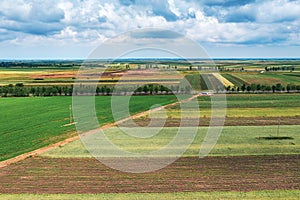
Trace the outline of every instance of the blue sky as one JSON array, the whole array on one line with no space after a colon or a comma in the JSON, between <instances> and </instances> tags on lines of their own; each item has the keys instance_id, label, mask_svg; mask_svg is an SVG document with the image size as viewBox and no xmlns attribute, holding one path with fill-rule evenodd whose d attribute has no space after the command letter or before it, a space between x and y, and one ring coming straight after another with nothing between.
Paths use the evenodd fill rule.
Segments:
<instances>
[{"instance_id":1,"label":"blue sky","mask_svg":"<svg viewBox=\"0 0 300 200\"><path fill-rule=\"evenodd\" d=\"M258 57L265 57L270 58L275 57L300 57L300 0L294 0L185 0L147 0L71 0L0 0L0 59L60 59L85 58L98 46L110 39L136 29L151 28L159 28L177 32L203 46L211 57L225 58ZM155 42L165 40L174 40L174 33L160 31L158 41L154 33L142 33ZM143 40L144 36L131 34L129 40Z\"/></svg>"}]
</instances>

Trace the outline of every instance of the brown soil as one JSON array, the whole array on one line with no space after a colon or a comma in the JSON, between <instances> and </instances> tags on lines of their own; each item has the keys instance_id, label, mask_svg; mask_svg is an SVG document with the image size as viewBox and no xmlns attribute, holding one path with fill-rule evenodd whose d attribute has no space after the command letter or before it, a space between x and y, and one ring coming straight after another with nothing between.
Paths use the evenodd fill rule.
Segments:
<instances>
[{"instance_id":1,"label":"brown soil","mask_svg":"<svg viewBox=\"0 0 300 200\"><path fill-rule=\"evenodd\" d=\"M168 79L180 79L183 77L179 74L174 72L174 74L168 74L157 71L149 70L129 70L131 71L123 70L116 70L114 71L106 71L99 73L100 72L90 73L81 72L80 77L99 78L100 74L102 79L111 78L120 78L125 75L126 79L135 79L139 80L145 78L145 77L159 79L163 78ZM72 78L77 76L77 71L72 71L70 72L50 72L46 74L43 73L39 74L35 74L27 77L30 78L41 78L45 79L62 78Z\"/></svg>"},{"instance_id":2,"label":"brown soil","mask_svg":"<svg viewBox=\"0 0 300 200\"><path fill-rule=\"evenodd\" d=\"M182 192L205 191L242 191L265 190L300 190L300 155L282 155L280 156L254 156L232 157L208 157L201 159L195 157L189 158L181 158L174 163L156 172L137 174L133 174L117 171L105 166L95 159L89 158L71 158L67 159L59 158L42 158L38 157L30 158L1 169L0 174L0 193L104 193L147 192Z\"/></svg>"},{"instance_id":3,"label":"brown soil","mask_svg":"<svg viewBox=\"0 0 300 200\"><path fill-rule=\"evenodd\" d=\"M50 78L48 79L59 78L71 78L76 77L76 72L52 72L54 73L42 74L37 74L29 76L27 77L30 78L34 79L38 78L42 78L45 79Z\"/></svg>"},{"instance_id":4,"label":"brown soil","mask_svg":"<svg viewBox=\"0 0 300 200\"><path fill-rule=\"evenodd\" d=\"M227 126L261 126L274 125L278 125L278 117L227 117L226 116L224 125ZM185 122L183 126L195 126L196 121L199 121L198 125L201 126L209 126L210 122L211 119L207 117L208 118L199 118L201 119L193 118L185 119ZM280 117L280 125L296 125L300 124L300 117ZM181 124L180 126L180 118L167 118L164 127L178 127L183 125ZM142 126L144 127L149 125L150 123L150 118L139 118L134 120L138 126ZM161 126L161 123L162 119L156 118L152 118L152 122L151 124L154 128L156 124L160 126ZM123 126L129 126L125 121L122 125ZM219 121L223 119L221 119L216 119L216 121Z\"/></svg>"}]
</instances>

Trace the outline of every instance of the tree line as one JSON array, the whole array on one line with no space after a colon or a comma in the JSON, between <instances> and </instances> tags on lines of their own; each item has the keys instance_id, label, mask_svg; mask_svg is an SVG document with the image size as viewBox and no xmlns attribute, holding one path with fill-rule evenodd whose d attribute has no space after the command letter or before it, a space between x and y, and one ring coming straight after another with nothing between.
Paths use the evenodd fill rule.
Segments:
<instances>
[{"instance_id":1,"label":"tree line","mask_svg":"<svg viewBox=\"0 0 300 200\"><path fill-rule=\"evenodd\" d=\"M99 86L95 87L90 85L79 85L78 87L68 86L25 86L21 83L16 83L18 84L12 85L0 86L0 97L18 97L41 96L61 96L84 95L126 95L151 95L174 94L189 94L194 91L190 86L182 84L166 86L161 85L157 84L148 84L140 86L122 86L118 87L110 86ZM253 93L258 92L256 93L296 92L300 92L300 85L290 84L285 86L280 83L273 85L252 84L248 85L244 84L240 87L232 86L228 86L224 88L220 88L214 92L239 93Z\"/></svg>"},{"instance_id":2,"label":"tree line","mask_svg":"<svg viewBox=\"0 0 300 200\"><path fill-rule=\"evenodd\" d=\"M270 85L256 84L252 84L248 85L244 84L240 87L230 86L228 86L225 88L227 93L234 92L248 92L246 93L253 92L263 92L261 93L268 92L274 92L272 93L279 92L300 92L300 85L290 84L288 84L285 86L280 83L276 83L278 84Z\"/></svg>"},{"instance_id":3,"label":"tree line","mask_svg":"<svg viewBox=\"0 0 300 200\"><path fill-rule=\"evenodd\" d=\"M3 97L18 97L37 96L71 96L73 91L73 87L71 86L25 86L21 83L17 83L16 85L12 85L12 84L5 86L0 86L0 96Z\"/></svg>"},{"instance_id":4,"label":"tree line","mask_svg":"<svg viewBox=\"0 0 300 200\"><path fill-rule=\"evenodd\" d=\"M161 85L153 84L149 84L137 87L131 86L123 86L114 88L114 86L97 86L96 89L92 86L88 85L79 85L78 87L68 86L25 86L21 83L18 83L14 85L11 84L6 86L0 86L0 97L18 97L41 96L61 96L84 95L113 95L111 94L118 95L125 95L129 94L138 95L166 94L171 94L175 91L179 93L186 93L192 91L187 87L182 88L178 85L172 85L168 87Z\"/></svg>"},{"instance_id":5,"label":"tree line","mask_svg":"<svg viewBox=\"0 0 300 200\"><path fill-rule=\"evenodd\" d=\"M280 66L282 67L276 66L278 67L274 66L272 67L265 67L265 71L294 71L295 69L295 67L293 66Z\"/></svg>"}]
</instances>

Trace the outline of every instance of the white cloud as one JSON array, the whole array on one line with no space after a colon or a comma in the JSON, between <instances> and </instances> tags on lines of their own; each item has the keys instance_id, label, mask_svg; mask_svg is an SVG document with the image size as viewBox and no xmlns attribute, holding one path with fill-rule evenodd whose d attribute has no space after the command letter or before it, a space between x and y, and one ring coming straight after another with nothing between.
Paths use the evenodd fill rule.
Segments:
<instances>
[{"instance_id":1,"label":"white cloud","mask_svg":"<svg viewBox=\"0 0 300 200\"><path fill-rule=\"evenodd\" d=\"M265 1L258 7L257 12L257 21L260 22L270 23L273 22L278 22L289 21L300 20L300 1L276 0L278 1Z\"/></svg>"},{"instance_id":2,"label":"white cloud","mask_svg":"<svg viewBox=\"0 0 300 200\"><path fill-rule=\"evenodd\" d=\"M0 2L0 14L5 16L13 20L18 20L22 21L27 19L30 14L31 6L30 4L26 4L23 0L9 1L11 0L3 0L1 1Z\"/></svg>"},{"instance_id":3,"label":"white cloud","mask_svg":"<svg viewBox=\"0 0 300 200\"><path fill-rule=\"evenodd\" d=\"M152 27L168 29L184 34L200 43L209 43L221 45L300 45L299 39L300 25L300 1L279 0L253 1L225 1L168 0L163 1L155 0L146 1L138 0L133 1L129 0L87 0L83 1L77 0L60 0L54 1L46 0L42 3L37 0L1 0L0 5L0 42L7 44L11 42L19 45L29 45L43 43L66 45L72 43L80 45L95 45L119 34L138 28L147 28Z\"/></svg>"}]
</instances>

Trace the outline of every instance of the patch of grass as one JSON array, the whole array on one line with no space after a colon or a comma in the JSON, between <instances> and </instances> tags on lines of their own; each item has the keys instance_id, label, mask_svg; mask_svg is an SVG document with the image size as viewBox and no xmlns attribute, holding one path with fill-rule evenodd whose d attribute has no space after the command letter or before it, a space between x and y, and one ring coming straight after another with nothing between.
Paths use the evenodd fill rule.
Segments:
<instances>
[{"instance_id":1,"label":"patch of grass","mask_svg":"<svg viewBox=\"0 0 300 200\"><path fill-rule=\"evenodd\" d=\"M271 108L273 107L267 108L261 108L257 107L259 108L227 108L226 111L226 116L229 117L277 117L300 116L300 107L279 107ZM211 114L211 109L207 108L204 108L200 109L200 113L192 109L188 110L187 109L183 111L171 109L167 111L167 115L173 118L190 117L190 118L201 117L211 117L212 113ZM159 117L164 118L164 114L162 111L158 111L158 112L155 117ZM213 116L218 117L225 117L220 114L217 113Z\"/></svg>"},{"instance_id":2,"label":"patch of grass","mask_svg":"<svg viewBox=\"0 0 300 200\"><path fill-rule=\"evenodd\" d=\"M244 84L247 85L245 84L249 84L248 83L241 79L236 76L232 75L234 74L225 73L220 74L225 78L231 82L236 86L240 87Z\"/></svg>"},{"instance_id":3,"label":"patch of grass","mask_svg":"<svg viewBox=\"0 0 300 200\"><path fill-rule=\"evenodd\" d=\"M261 190L263 191L239 192L196 192L156 193L131 193L93 194L0 194L0 198L4 200L23 199L37 200L41 199L48 200L66 200L70 199L79 200L83 199L88 200L95 200L99 199L108 200L123 200L142 199L146 200L167 199L189 200L204 199L212 200L219 199L225 199L238 200L242 199L247 200L259 199L264 200L272 199L277 200L299 200L299 190L281 190L267 191Z\"/></svg>"},{"instance_id":4,"label":"patch of grass","mask_svg":"<svg viewBox=\"0 0 300 200\"><path fill-rule=\"evenodd\" d=\"M189 74L185 76L185 79L189 82L193 89L198 91L202 90L206 90L208 89L204 79L203 79L202 75L198 74Z\"/></svg>"},{"instance_id":5,"label":"patch of grass","mask_svg":"<svg viewBox=\"0 0 300 200\"><path fill-rule=\"evenodd\" d=\"M76 134L74 125L65 127L62 125L69 123L69 107L72 103L72 97L35 97L33 98L0 98L0 125L1 129L0 136L0 161L37 149L62 140ZM173 95L168 95L164 96L133 96L130 100L129 108L132 114L147 110L154 104L167 104L176 100ZM98 118L101 125L109 123L114 121L111 111L111 97L107 96L98 96L95 101L95 105ZM127 117L125 112L121 116Z\"/></svg>"},{"instance_id":6,"label":"patch of grass","mask_svg":"<svg viewBox=\"0 0 300 200\"><path fill-rule=\"evenodd\" d=\"M254 84L271 85L278 84L276 83L281 83L282 85L293 84L299 84L299 73L297 72L289 72L291 73L283 72L268 72L264 73L254 72L246 72L248 73L242 72L238 72L240 73L232 73L231 75L232 77L236 77L236 79L238 79L249 84Z\"/></svg>"},{"instance_id":7,"label":"patch of grass","mask_svg":"<svg viewBox=\"0 0 300 200\"><path fill-rule=\"evenodd\" d=\"M256 126L231 126L223 127L222 133L213 149L209 155L212 156L228 156L251 155L264 155L287 154L300 154L300 136L298 133L300 126L295 125L293 126L280 126L280 135L291 137L293 137L292 144L290 140L257 140L258 137L267 137L276 136L277 130L277 126L266 126L262 127ZM111 128L104 131L106 135L115 145L128 151L140 153L154 151L160 149L170 142L177 135L178 128L172 127L165 127L154 136L146 139L128 136L126 129L124 134L119 128ZM80 140L67 144L66 146L52 150L42 155L44 156L57 157L92 157L86 149L85 149ZM184 155L185 156L198 156L202 141L207 132L207 127L199 127L198 132L193 142ZM145 135L145 130L140 128L127 128L141 136ZM107 150L107 147L103 146L95 146L94 148L100 150ZM156 131L156 129L148 127L147 131L152 132ZM186 127L181 130L189 132L192 128ZM183 148L182 144L178 144L177 146L172 148ZM170 147L170 153L172 150Z\"/></svg>"},{"instance_id":8,"label":"patch of grass","mask_svg":"<svg viewBox=\"0 0 300 200\"><path fill-rule=\"evenodd\" d=\"M282 107L280 108L287 107L300 107L300 95L298 94L227 94L226 96L226 100L227 108L271 108ZM210 108L211 106L211 97L207 96L200 96L199 98L198 96L199 107L202 108Z\"/></svg>"}]
</instances>

